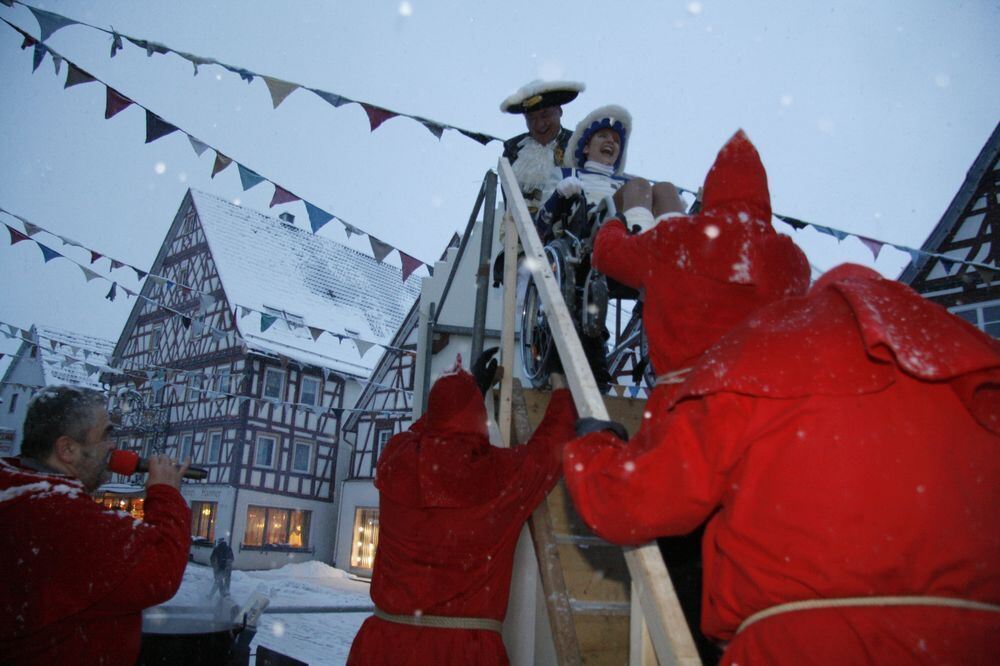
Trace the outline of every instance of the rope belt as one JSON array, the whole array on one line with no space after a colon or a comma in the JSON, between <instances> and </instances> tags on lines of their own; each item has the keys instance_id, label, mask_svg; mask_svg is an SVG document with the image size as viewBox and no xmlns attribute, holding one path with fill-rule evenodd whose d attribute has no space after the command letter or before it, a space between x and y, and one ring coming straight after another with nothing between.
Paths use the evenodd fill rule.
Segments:
<instances>
[{"instance_id":1,"label":"rope belt","mask_svg":"<svg viewBox=\"0 0 1000 666\"><path fill-rule=\"evenodd\" d=\"M496 619L483 618L425 615L397 615L387 613L376 607L374 611L374 616L386 621L400 624L423 627L458 629L469 629L494 631L498 633L502 632L502 623Z\"/></svg>"},{"instance_id":2,"label":"rope belt","mask_svg":"<svg viewBox=\"0 0 1000 666\"><path fill-rule=\"evenodd\" d=\"M655 385L668 384L679 384L685 382L685 376L692 370L691 366L656 376Z\"/></svg>"},{"instance_id":3,"label":"rope belt","mask_svg":"<svg viewBox=\"0 0 1000 666\"><path fill-rule=\"evenodd\" d=\"M891 596L879 597L866 597L819 599L792 602L776 605L758 612L748 617L741 623L736 632L738 634L753 624L763 619L780 614L805 610L825 608L891 606L930 606L968 609L992 612L1000 612L1000 605L957 598L926 596Z\"/></svg>"}]
</instances>

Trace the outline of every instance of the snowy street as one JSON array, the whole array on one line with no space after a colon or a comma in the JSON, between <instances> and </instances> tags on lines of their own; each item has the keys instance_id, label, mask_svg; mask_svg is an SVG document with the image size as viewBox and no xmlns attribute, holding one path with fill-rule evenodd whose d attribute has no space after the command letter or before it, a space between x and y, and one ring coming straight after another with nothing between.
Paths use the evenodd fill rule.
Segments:
<instances>
[{"instance_id":1,"label":"snowy street","mask_svg":"<svg viewBox=\"0 0 1000 666\"><path fill-rule=\"evenodd\" d=\"M270 606L366 606L371 604L368 584L351 579L345 572L316 561L293 564L274 570L250 571L233 571L230 591L234 604L241 605L258 589L270 599ZM259 623L258 631L251 645L251 654L261 645L314 666L331 666L345 664L352 640L369 613L334 613L272 614L265 612ZM189 562L180 591L163 607L180 606L184 607L199 606L211 609L218 601L217 594L211 602L206 598L213 581L212 568Z\"/></svg>"}]
</instances>

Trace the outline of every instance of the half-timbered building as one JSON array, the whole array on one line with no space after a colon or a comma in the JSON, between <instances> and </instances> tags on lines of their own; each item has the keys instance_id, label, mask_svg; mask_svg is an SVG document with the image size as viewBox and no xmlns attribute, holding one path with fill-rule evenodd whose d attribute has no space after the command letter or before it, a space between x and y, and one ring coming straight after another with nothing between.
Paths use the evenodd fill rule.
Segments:
<instances>
[{"instance_id":1,"label":"half-timbered building","mask_svg":"<svg viewBox=\"0 0 1000 666\"><path fill-rule=\"evenodd\" d=\"M121 416L119 447L138 450L143 456L159 450L209 469L207 481L185 481L182 491L192 507L193 557L206 562L214 540L227 536L236 554L236 568L263 568L311 558L334 563L338 482L345 474L349 454L340 442L340 421L360 391L357 381L369 379L377 354L365 354L373 344L387 344L417 297L419 280L412 278L403 283L400 269L296 226L288 213L278 220L199 191L187 192L114 350L113 365L121 374L109 374L113 407Z\"/></svg>"},{"instance_id":2,"label":"half-timbered building","mask_svg":"<svg viewBox=\"0 0 1000 666\"><path fill-rule=\"evenodd\" d=\"M1000 251L1000 125L999 123L968 172L962 185L939 222L921 248L922 253L903 270L899 280L995 337L1000 338L1000 273L997 268Z\"/></svg>"}]
</instances>

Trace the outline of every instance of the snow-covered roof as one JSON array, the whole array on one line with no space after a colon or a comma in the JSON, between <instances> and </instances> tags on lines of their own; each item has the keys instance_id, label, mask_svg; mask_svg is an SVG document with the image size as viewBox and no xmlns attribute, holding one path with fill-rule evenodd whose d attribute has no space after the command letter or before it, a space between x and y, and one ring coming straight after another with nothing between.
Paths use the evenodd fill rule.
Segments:
<instances>
[{"instance_id":1,"label":"snow-covered roof","mask_svg":"<svg viewBox=\"0 0 1000 666\"><path fill-rule=\"evenodd\" d=\"M326 238L207 193L191 190L190 194L229 303L257 311L244 318L242 308L238 309L237 326L249 349L279 354L303 363L355 375L368 376L380 356L378 348L361 355L358 345L350 339L340 340L324 333L314 340L308 326L361 340L362 349L367 343L388 344L420 293L420 279L411 275L404 284L401 269ZM276 321L262 333L260 311L279 315Z\"/></svg>"},{"instance_id":2,"label":"snow-covered roof","mask_svg":"<svg viewBox=\"0 0 1000 666\"><path fill-rule=\"evenodd\" d=\"M105 339L41 325L35 325L32 330L34 338L38 345L45 386L68 385L98 389L102 388L99 379L99 370L109 362L114 346L112 341ZM67 363L67 357L80 361Z\"/></svg>"}]
</instances>

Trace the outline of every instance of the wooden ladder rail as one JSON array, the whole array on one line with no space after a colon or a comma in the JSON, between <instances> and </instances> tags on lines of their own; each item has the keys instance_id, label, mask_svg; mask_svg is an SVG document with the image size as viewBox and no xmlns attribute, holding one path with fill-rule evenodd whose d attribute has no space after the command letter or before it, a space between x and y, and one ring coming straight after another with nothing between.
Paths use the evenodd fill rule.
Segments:
<instances>
[{"instance_id":1,"label":"wooden ladder rail","mask_svg":"<svg viewBox=\"0 0 1000 666\"><path fill-rule=\"evenodd\" d=\"M514 293L518 238L523 246L526 261L539 292L579 416L608 419L608 413L545 254L541 243L509 162L502 156L497 166L507 205L505 220L505 291ZM701 662L658 546L653 542L639 546L622 548L632 581L633 616L630 647L630 664L652 664L654 657L662 665L700 666ZM514 299L505 292L502 337L503 364L510 368L514 368ZM499 424L511 423L512 395L512 372L506 372L501 387ZM655 654L648 654L647 636ZM506 433L506 442L510 442L509 424Z\"/></svg>"}]
</instances>

